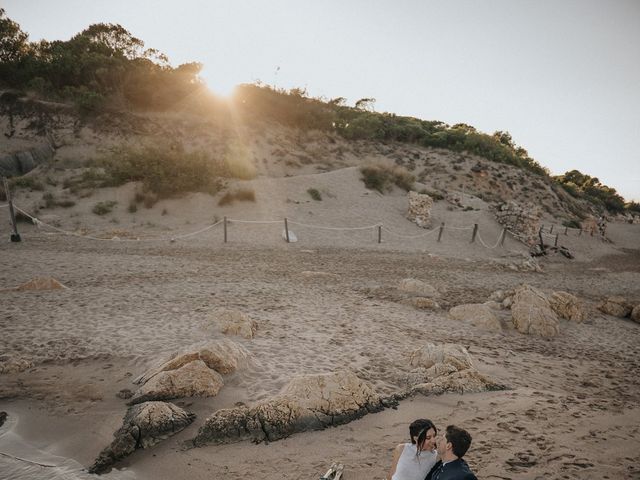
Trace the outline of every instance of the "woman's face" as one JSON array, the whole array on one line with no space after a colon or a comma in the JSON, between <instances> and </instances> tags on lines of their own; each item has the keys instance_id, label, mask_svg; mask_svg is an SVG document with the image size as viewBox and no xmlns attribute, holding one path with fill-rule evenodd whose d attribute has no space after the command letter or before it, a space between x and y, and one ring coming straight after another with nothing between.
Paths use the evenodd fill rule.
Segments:
<instances>
[{"instance_id":1,"label":"woman's face","mask_svg":"<svg viewBox=\"0 0 640 480\"><path fill-rule=\"evenodd\" d=\"M425 439L422 445L421 450L426 451L433 451L435 448L436 437L436 433L434 429L430 428L426 433Z\"/></svg>"}]
</instances>

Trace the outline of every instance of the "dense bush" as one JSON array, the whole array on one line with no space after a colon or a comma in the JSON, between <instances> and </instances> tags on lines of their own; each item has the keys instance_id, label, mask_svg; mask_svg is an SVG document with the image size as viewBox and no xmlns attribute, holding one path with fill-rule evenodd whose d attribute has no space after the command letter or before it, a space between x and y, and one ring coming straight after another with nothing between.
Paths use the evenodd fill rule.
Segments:
<instances>
[{"instance_id":1,"label":"dense bush","mask_svg":"<svg viewBox=\"0 0 640 480\"><path fill-rule=\"evenodd\" d=\"M255 194L253 190L247 189L239 189L231 192L227 192L219 199L218 205L221 206L232 204L236 201L248 201L255 202Z\"/></svg>"},{"instance_id":2,"label":"dense bush","mask_svg":"<svg viewBox=\"0 0 640 480\"><path fill-rule=\"evenodd\" d=\"M361 167L362 179L366 188L376 190L382 193L392 190L393 184L407 191L411 190L416 178L403 167L399 166L391 166L383 164L376 164L367 166Z\"/></svg>"},{"instance_id":3,"label":"dense bush","mask_svg":"<svg viewBox=\"0 0 640 480\"><path fill-rule=\"evenodd\" d=\"M599 179L582 173L577 170L573 170L561 175L553 178L558 183L569 193L575 197L586 199L600 209L606 209L610 212L615 213L622 213L625 209L625 203L623 198L617 193L615 189L602 184Z\"/></svg>"},{"instance_id":4,"label":"dense bush","mask_svg":"<svg viewBox=\"0 0 640 480\"><path fill-rule=\"evenodd\" d=\"M317 201L321 201L322 199L322 197L320 191L314 188L311 188L307 189L307 192L313 200Z\"/></svg>"}]
</instances>

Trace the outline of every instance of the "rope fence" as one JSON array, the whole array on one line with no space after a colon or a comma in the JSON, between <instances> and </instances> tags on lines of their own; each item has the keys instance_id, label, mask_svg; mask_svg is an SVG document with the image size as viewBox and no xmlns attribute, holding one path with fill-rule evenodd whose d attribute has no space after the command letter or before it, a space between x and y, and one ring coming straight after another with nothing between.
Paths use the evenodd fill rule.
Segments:
<instances>
[{"instance_id":1,"label":"rope fence","mask_svg":"<svg viewBox=\"0 0 640 480\"><path fill-rule=\"evenodd\" d=\"M482 237L478 224L466 226L454 225L447 225L443 222L439 226L418 234L408 234L400 233L380 223L353 227L320 225L310 224L287 218L279 220L250 220L230 218L226 217L192 232L168 236L141 238L123 238L119 236L103 237L66 230L42 221L33 215L14 204L3 204L0 208L11 206L39 228L49 229L60 234L97 241L140 242L172 242L193 238L222 225L224 243L228 243L228 226L233 224L258 225L283 225L282 235L287 243L297 242L297 236L290 230L289 226L335 232L361 232L372 231L374 239L377 238L377 243L383 243L383 233L396 238L409 240L426 239L437 234L437 243L441 242L445 232L458 233L454 236L458 241L462 238L460 234L466 231L472 231L469 243L473 244L477 240L479 245L488 250L494 250L503 246L508 232L513 239L520 241L521 236L504 227L493 244ZM549 227L548 234L541 225L538 234L541 242L546 238L554 241L556 247L561 232L557 229L553 235L554 226ZM582 236L583 230L564 227L564 235L568 235L570 231L578 230ZM362 245L362 241L368 241L363 237L359 240L352 238L354 246ZM343 239L349 243L350 236Z\"/></svg>"}]
</instances>

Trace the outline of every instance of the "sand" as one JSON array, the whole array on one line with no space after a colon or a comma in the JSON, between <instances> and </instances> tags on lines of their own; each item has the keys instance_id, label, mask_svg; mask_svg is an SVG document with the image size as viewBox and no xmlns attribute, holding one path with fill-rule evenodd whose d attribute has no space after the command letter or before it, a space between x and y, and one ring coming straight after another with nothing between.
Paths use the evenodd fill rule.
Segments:
<instances>
[{"instance_id":1,"label":"sand","mask_svg":"<svg viewBox=\"0 0 640 480\"><path fill-rule=\"evenodd\" d=\"M0 243L0 289L10 289L41 275L55 278L69 288L49 291L0 291L1 352L29 359L35 365L24 372L0 375L0 409L10 414L0 434L0 478L85 478L79 468L89 466L120 424L127 405L115 395L146 368L182 346L223 335L216 326L214 314L222 308L240 310L259 323L255 339L234 338L252 353L246 369L225 377L225 386L216 398L177 399L176 403L199 415L192 426L149 450L137 451L106 478L316 478L334 461L345 464L345 479L384 478L396 444L407 440L407 424L419 417L431 418L439 428L454 423L469 429L475 440L466 458L480 478L640 478L640 325L593 311L582 325L562 320L560 336L549 340L525 336L511 329L496 334L447 317L448 306L485 301L493 290L512 288L523 282L548 290L564 290L579 296L591 307L605 295L619 294L640 301L640 225L610 225L611 244L593 238L568 236L563 240L576 254L576 261L557 256L542 260L543 273L517 271L509 267L520 260L525 249L510 239L505 248L485 249L452 230L445 241L406 239L376 243L375 233L322 231L309 235L298 228L299 243L286 245L280 237L281 225L235 224L230 227L231 241L223 245L219 227L189 240L156 242L93 241L49 233L22 225L23 243ZM243 443L183 450L181 442L193 437L207 415L220 408L260 401L278 393L293 374L329 372L347 366L386 395L400 390L409 367L409 353L426 342L468 345L480 371L509 386L509 391L408 398L398 406L333 429L299 434L271 444ZM409 305L397 287L402 278L420 279L436 288L442 310L419 310ZM402 203L392 198L367 209L360 205L361 224L377 223L372 211L405 236L423 233L396 214ZM309 214L315 224L339 226L356 223L358 208L333 213L330 203ZM177 219L169 217L166 225L147 229L146 236L175 235ZM486 212L471 212L485 222L494 243L500 230ZM451 214L444 207L438 214L451 225L467 225L471 219ZM248 209L229 212L240 218L266 218ZM299 218L301 210L274 212ZM105 235L105 225L96 224L93 233ZM202 226L195 221L187 226L193 231Z\"/></svg>"}]
</instances>

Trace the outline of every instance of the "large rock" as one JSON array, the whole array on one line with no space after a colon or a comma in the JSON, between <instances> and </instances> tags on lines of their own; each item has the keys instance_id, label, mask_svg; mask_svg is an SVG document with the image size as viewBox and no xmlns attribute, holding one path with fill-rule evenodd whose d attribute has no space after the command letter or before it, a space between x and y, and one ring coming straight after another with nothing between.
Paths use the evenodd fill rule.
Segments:
<instances>
[{"instance_id":1,"label":"large rock","mask_svg":"<svg viewBox=\"0 0 640 480\"><path fill-rule=\"evenodd\" d=\"M389 404L376 393L371 385L357 377L352 371L339 371L333 373L301 376L293 378L280 394L251 408L244 406L217 411L207 419L192 442L195 447L212 443L229 443L249 439L257 442L278 440L297 432L322 429L327 427L346 423L372 412L379 411Z\"/></svg>"},{"instance_id":2,"label":"large rock","mask_svg":"<svg viewBox=\"0 0 640 480\"><path fill-rule=\"evenodd\" d=\"M407 278L400 281L398 289L404 292L419 295L425 297L435 297L439 295L438 291L432 286L420 280L415 279L411 278Z\"/></svg>"},{"instance_id":3,"label":"large rock","mask_svg":"<svg viewBox=\"0 0 640 480\"><path fill-rule=\"evenodd\" d=\"M239 344L227 339L222 339L218 340L214 340L190 346L169 356L169 358L158 365L150 369L134 380L134 383L142 384L161 372L171 370L177 369L195 360L201 360L210 368L221 374L228 374L233 372L248 358L249 354L247 350Z\"/></svg>"},{"instance_id":4,"label":"large rock","mask_svg":"<svg viewBox=\"0 0 640 480\"><path fill-rule=\"evenodd\" d=\"M163 371L153 376L135 392L129 403L134 404L152 400L162 400L185 397L209 397L217 395L224 383L220 374L210 368L201 360L195 360L173 370Z\"/></svg>"},{"instance_id":5,"label":"large rock","mask_svg":"<svg viewBox=\"0 0 640 480\"><path fill-rule=\"evenodd\" d=\"M241 336L247 339L253 338L257 330L257 323L244 313L236 310L222 310L217 313L218 320L222 332L228 334Z\"/></svg>"},{"instance_id":6,"label":"large rock","mask_svg":"<svg viewBox=\"0 0 640 480\"><path fill-rule=\"evenodd\" d=\"M46 163L51 161L55 152L53 148L48 144L44 144L27 150L21 151L8 155L0 157L0 176L4 176L8 177L24 175L39 165Z\"/></svg>"},{"instance_id":7,"label":"large rock","mask_svg":"<svg viewBox=\"0 0 640 480\"><path fill-rule=\"evenodd\" d=\"M535 335L547 338L555 336L559 333L559 321L548 300L544 293L537 289L528 285L522 285L516 289L511 307L512 319L515 328L522 333L531 335Z\"/></svg>"},{"instance_id":8,"label":"large rock","mask_svg":"<svg viewBox=\"0 0 640 480\"><path fill-rule=\"evenodd\" d=\"M64 289L68 288L54 278L48 277L37 277L15 288L16 291L33 291L56 290Z\"/></svg>"},{"instance_id":9,"label":"large rock","mask_svg":"<svg viewBox=\"0 0 640 480\"><path fill-rule=\"evenodd\" d=\"M587 310L583 303L575 296L566 292L560 291L555 291L548 300L552 309L560 318L562 318L580 323L587 318Z\"/></svg>"},{"instance_id":10,"label":"large rock","mask_svg":"<svg viewBox=\"0 0 640 480\"><path fill-rule=\"evenodd\" d=\"M513 201L509 201L496 208L494 213L497 221L506 228L517 238L526 244L531 245L538 242L538 233L540 226L540 221L542 214L541 209L536 205L531 204L525 205L521 205Z\"/></svg>"},{"instance_id":11,"label":"large rock","mask_svg":"<svg viewBox=\"0 0 640 480\"><path fill-rule=\"evenodd\" d=\"M18 373L33 367L34 365L32 361L27 359L20 356L5 354L7 355L0 355L0 374L7 374Z\"/></svg>"},{"instance_id":12,"label":"large rock","mask_svg":"<svg viewBox=\"0 0 640 480\"><path fill-rule=\"evenodd\" d=\"M468 370L457 371L444 375L439 375L432 380L414 385L411 389L412 394L418 393L424 395L438 395L446 393L477 393L487 391L506 390L507 386L497 382L474 369L466 369Z\"/></svg>"},{"instance_id":13,"label":"large rock","mask_svg":"<svg viewBox=\"0 0 640 480\"><path fill-rule=\"evenodd\" d=\"M433 200L428 194L422 194L412 191L408 192L408 207L407 218L422 228L428 228L431 214L431 209L433 205Z\"/></svg>"},{"instance_id":14,"label":"large rock","mask_svg":"<svg viewBox=\"0 0 640 480\"><path fill-rule=\"evenodd\" d=\"M124 458L137 449L150 447L182 430L193 421L196 415L186 412L172 403L158 402L148 402L130 407L125 416L121 428L115 432L113 442L101 452L89 470L90 473L104 473L109 471L114 463Z\"/></svg>"},{"instance_id":15,"label":"large rock","mask_svg":"<svg viewBox=\"0 0 640 480\"><path fill-rule=\"evenodd\" d=\"M633 309L630 315L630 318L637 323L640 323L640 305L636 305Z\"/></svg>"},{"instance_id":16,"label":"large rock","mask_svg":"<svg viewBox=\"0 0 640 480\"><path fill-rule=\"evenodd\" d=\"M628 302L623 297L619 296L610 296L603 300L597 307L601 311L606 314L621 318L624 318L630 315L632 311L632 309Z\"/></svg>"},{"instance_id":17,"label":"large rock","mask_svg":"<svg viewBox=\"0 0 640 480\"><path fill-rule=\"evenodd\" d=\"M489 330L498 331L502 330L501 323L490 306L485 304L464 304L453 307L449 311L449 315L452 319L468 321L477 327Z\"/></svg>"},{"instance_id":18,"label":"large rock","mask_svg":"<svg viewBox=\"0 0 640 480\"><path fill-rule=\"evenodd\" d=\"M423 346L413 351L410 356L410 365L416 367L420 367L424 369L428 369L440 364L446 364L452 366L456 371L473 368L473 362L471 357L466 348L460 345L450 343L437 345L428 343Z\"/></svg>"}]
</instances>

